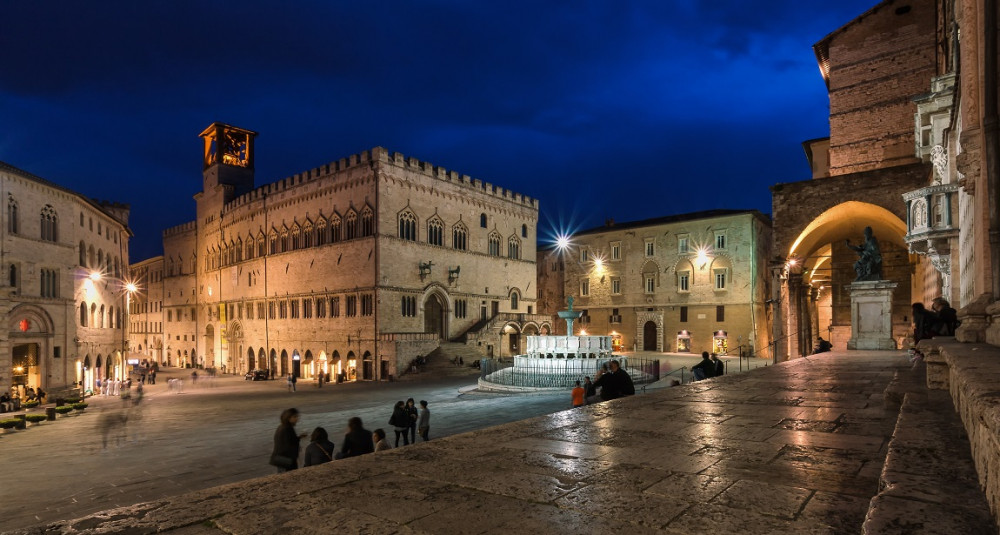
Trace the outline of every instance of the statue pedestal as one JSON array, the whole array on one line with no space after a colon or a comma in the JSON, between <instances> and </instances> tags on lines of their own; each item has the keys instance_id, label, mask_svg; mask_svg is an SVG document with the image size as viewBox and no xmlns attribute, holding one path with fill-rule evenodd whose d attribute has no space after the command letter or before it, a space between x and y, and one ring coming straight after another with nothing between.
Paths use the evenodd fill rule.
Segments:
<instances>
[{"instance_id":1,"label":"statue pedestal","mask_svg":"<svg viewBox=\"0 0 1000 535\"><path fill-rule=\"evenodd\" d=\"M892 336L892 294L898 283L884 280L874 281L854 282L848 286L851 294L851 320L852 332L851 337L847 344L847 350L889 350L897 348L896 343Z\"/></svg>"}]
</instances>

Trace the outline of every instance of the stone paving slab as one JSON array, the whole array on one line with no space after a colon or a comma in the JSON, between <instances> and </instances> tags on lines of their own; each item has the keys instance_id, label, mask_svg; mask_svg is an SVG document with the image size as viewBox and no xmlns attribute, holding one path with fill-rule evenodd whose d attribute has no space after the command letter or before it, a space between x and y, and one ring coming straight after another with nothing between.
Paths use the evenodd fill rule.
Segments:
<instances>
[{"instance_id":1,"label":"stone paving slab","mask_svg":"<svg viewBox=\"0 0 1000 535\"><path fill-rule=\"evenodd\" d=\"M882 394L897 371L910 365L902 353L854 351L801 359L750 372L544 416L421 444L169 498L15 533L149 533L158 532L293 533L644 533L839 534L860 532L871 499L879 489L879 474L899 412L883 408Z\"/></svg>"}]
</instances>

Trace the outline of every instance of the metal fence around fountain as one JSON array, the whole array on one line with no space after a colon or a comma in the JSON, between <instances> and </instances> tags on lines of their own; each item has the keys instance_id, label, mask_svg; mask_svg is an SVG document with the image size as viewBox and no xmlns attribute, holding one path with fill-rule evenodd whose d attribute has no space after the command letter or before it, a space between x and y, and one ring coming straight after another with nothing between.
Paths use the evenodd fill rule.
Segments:
<instances>
[{"instance_id":1,"label":"metal fence around fountain","mask_svg":"<svg viewBox=\"0 0 1000 535\"><path fill-rule=\"evenodd\" d=\"M593 378L603 365L617 358L595 359L582 359L576 363L578 368L572 372L555 372L551 367L541 363L537 365L519 365L515 371L513 359L492 359L486 358L480 360L480 380L498 385L522 388L572 388L577 380L583 382L585 375ZM623 367L628 373L637 387L655 382L660 379L660 360L628 357ZM579 371L580 365L586 366L583 372ZM592 361L593 367L588 366Z\"/></svg>"}]
</instances>

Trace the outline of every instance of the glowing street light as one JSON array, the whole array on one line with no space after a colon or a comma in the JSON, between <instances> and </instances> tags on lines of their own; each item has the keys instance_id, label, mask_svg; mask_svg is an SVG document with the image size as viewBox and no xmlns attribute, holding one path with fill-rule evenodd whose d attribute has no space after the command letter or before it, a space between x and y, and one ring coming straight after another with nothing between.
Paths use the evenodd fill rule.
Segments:
<instances>
[{"instance_id":1,"label":"glowing street light","mask_svg":"<svg viewBox=\"0 0 1000 535\"><path fill-rule=\"evenodd\" d=\"M566 250L570 245L570 237L567 235L561 235L563 234L557 236L556 241L556 247L561 250Z\"/></svg>"}]
</instances>

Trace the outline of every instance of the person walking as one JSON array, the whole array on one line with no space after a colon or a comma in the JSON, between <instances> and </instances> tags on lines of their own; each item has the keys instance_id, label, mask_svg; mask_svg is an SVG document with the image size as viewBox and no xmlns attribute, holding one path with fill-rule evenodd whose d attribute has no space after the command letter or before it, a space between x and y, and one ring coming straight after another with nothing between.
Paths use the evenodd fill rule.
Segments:
<instances>
[{"instance_id":1,"label":"person walking","mask_svg":"<svg viewBox=\"0 0 1000 535\"><path fill-rule=\"evenodd\" d=\"M425 400L421 400L420 403L421 408L417 425L419 434L424 441L429 441L429 426L430 412L428 408L428 402Z\"/></svg>"},{"instance_id":2,"label":"person walking","mask_svg":"<svg viewBox=\"0 0 1000 535\"><path fill-rule=\"evenodd\" d=\"M316 465L332 461L335 449L334 443L329 440L327 431L321 427L316 427L310 437L310 443L306 448L304 454L304 467Z\"/></svg>"},{"instance_id":3,"label":"person walking","mask_svg":"<svg viewBox=\"0 0 1000 535\"><path fill-rule=\"evenodd\" d=\"M372 440L374 444L374 452L385 451L393 448L391 447L386 439L386 435L384 429L378 428L373 433Z\"/></svg>"},{"instance_id":4,"label":"person walking","mask_svg":"<svg viewBox=\"0 0 1000 535\"><path fill-rule=\"evenodd\" d=\"M364 429L362 420L358 417L351 417L348 422L348 431L345 435L341 450L337 453L336 458L340 459L374 452L373 435L370 431Z\"/></svg>"},{"instance_id":5,"label":"person walking","mask_svg":"<svg viewBox=\"0 0 1000 535\"><path fill-rule=\"evenodd\" d=\"M395 435L395 447L398 447L401 435L405 446L409 444L408 434L410 417L405 408L404 401L398 401L394 406L392 414L388 423L394 427Z\"/></svg>"},{"instance_id":6,"label":"person walking","mask_svg":"<svg viewBox=\"0 0 1000 535\"><path fill-rule=\"evenodd\" d=\"M306 434L296 434L294 428L299 420L299 411L293 407L283 411L280 417L280 423L274 434L274 445L269 463L277 468L278 473L298 469L298 460L300 445L300 441Z\"/></svg>"},{"instance_id":7,"label":"person walking","mask_svg":"<svg viewBox=\"0 0 1000 535\"><path fill-rule=\"evenodd\" d=\"M572 404L574 408L580 407L584 405L585 401L586 389L582 386L580 381L577 380L574 387L571 392Z\"/></svg>"},{"instance_id":8,"label":"person walking","mask_svg":"<svg viewBox=\"0 0 1000 535\"><path fill-rule=\"evenodd\" d=\"M410 442L416 444L416 435L417 421L419 417L418 410L415 403L414 398L408 398L406 404L405 408L409 417L410 417L409 424Z\"/></svg>"}]
</instances>

